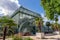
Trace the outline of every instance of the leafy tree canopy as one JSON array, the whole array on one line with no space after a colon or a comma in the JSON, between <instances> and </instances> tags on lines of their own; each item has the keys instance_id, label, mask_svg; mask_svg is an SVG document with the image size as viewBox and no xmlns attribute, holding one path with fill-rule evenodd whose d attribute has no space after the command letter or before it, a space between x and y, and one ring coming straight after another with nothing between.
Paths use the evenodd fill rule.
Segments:
<instances>
[{"instance_id":1,"label":"leafy tree canopy","mask_svg":"<svg viewBox=\"0 0 60 40\"><path fill-rule=\"evenodd\" d=\"M4 16L0 18L0 22L2 25L3 26L7 26L11 27L12 26L16 26L15 20L14 22L13 19L9 17L5 16Z\"/></svg>"},{"instance_id":2,"label":"leafy tree canopy","mask_svg":"<svg viewBox=\"0 0 60 40\"><path fill-rule=\"evenodd\" d=\"M60 15L60 0L41 0L41 3L46 13L46 17L49 19L53 20L55 15L56 14Z\"/></svg>"}]
</instances>

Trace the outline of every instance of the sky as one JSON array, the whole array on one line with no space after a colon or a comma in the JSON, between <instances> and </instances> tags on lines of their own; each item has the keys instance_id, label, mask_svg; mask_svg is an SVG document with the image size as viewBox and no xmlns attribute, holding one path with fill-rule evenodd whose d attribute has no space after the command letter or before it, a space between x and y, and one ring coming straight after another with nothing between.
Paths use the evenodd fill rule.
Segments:
<instances>
[{"instance_id":1,"label":"sky","mask_svg":"<svg viewBox=\"0 0 60 40\"><path fill-rule=\"evenodd\" d=\"M47 18L45 17L44 16L45 13L43 8L41 4L41 0L19 0L19 4L20 4L26 8L30 10L38 13L43 17L44 21L47 21Z\"/></svg>"},{"instance_id":2,"label":"sky","mask_svg":"<svg viewBox=\"0 0 60 40\"><path fill-rule=\"evenodd\" d=\"M19 0L19 3L23 6L27 8L40 14L43 13L44 13L43 7L40 5L40 2L42 1L38 0Z\"/></svg>"},{"instance_id":3,"label":"sky","mask_svg":"<svg viewBox=\"0 0 60 40\"><path fill-rule=\"evenodd\" d=\"M42 16L44 21L47 21L47 18L45 17L44 16L45 13L43 8L41 4L40 5L41 1L42 0L0 0L0 16L5 15L12 15L12 13L22 5L24 7L30 10L38 13ZM60 20L59 21L60 23Z\"/></svg>"},{"instance_id":4,"label":"sky","mask_svg":"<svg viewBox=\"0 0 60 40\"><path fill-rule=\"evenodd\" d=\"M8 15L6 14L10 15L17 9L21 6L21 5L30 10L38 13L43 16L44 16L44 10L42 6L40 4L41 1L39 0L0 0L0 16L3 15ZM46 17L45 20L47 21Z\"/></svg>"},{"instance_id":5,"label":"sky","mask_svg":"<svg viewBox=\"0 0 60 40\"><path fill-rule=\"evenodd\" d=\"M21 5L28 9L38 13L41 14L45 13L44 12L43 8L40 4L40 0L0 0L0 14L6 15L9 14L9 15L13 13L16 9L20 7L20 5Z\"/></svg>"},{"instance_id":6,"label":"sky","mask_svg":"<svg viewBox=\"0 0 60 40\"><path fill-rule=\"evenodd\" d=\"M0 0L0 14L7 15L7 14L10 15L18 8L19 8L20 5L18 0Z\"/></svg>"}]
</instances>

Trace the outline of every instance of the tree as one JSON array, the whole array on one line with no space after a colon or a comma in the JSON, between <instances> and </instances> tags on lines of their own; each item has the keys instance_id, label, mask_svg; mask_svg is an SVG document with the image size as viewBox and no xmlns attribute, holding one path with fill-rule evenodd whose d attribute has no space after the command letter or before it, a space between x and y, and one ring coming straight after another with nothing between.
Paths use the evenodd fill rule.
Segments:
<instances>
[{"instance_id":1,"label":"tree","mask_svg":"<svg viewBox=\"0 0 60 40\"><path fill-rule=\"evenodd\" d=\"M51 25L50 22L46 22L46 26L48 27L48 32L49 30L49 26Z\"/></svg>"},{"instance_id":2,"label":"tree","mask_svg":"<svg viewBox=\"0 0 60 40\"><path fill-rule=\"evenodd\" d=\"M50 22L46 22L46 26L50 26Z\"/></svg>"},{"instance_id":3,"label":"tree","mask_svg":"<svg viewBox=\"0 0 60 40\"><path fill-rule=\"evenodd\" d=\"M38 28L38 32L42 31L41 30L42 25L43 27L43 19L41 18L36 18L35 21L36 25Z\"/></svg>"},{"instance_id":4,"label":"tree","mask_svg":"<svg viewBox=\"0 0 60 40\"><path fill-rule=\"evenodd\" d=\"M15 20L14 22L13 19L10 18L6 16L4 16L0 18L0 22L2 25L3 28L4 26L4 33L3 40L5 40L5 37L9 28L13 27L11 26L16 26Z\"/></svg>"},{"instance_id":5,"label":"tree","mask_svg":"<svg viewBox=\"0 0 60 40\"><path fill-rule=\"evenodd\" d=\"M54 20L55 14L60 15L60 0L41 0L41 3L46 13L46 17L49 19Z\"/></svg>"},{"instance_id":6,"label":"tree","mask_svg":"<svg viewBox=\"0 0 60 40\"><path fill-rule=\"evenodd\" d=\"M41 0L41 3L46 13L46 17L51 20L54 20L56 23L57 25L58 19L58 15L60 15L60 0Z\"/></svg>"},{"instance_id":7,"label":"tree","mask_svg":"<svg viewBox=\"0 0 60 40\"><path fill-rule=\"evenodd\" d=\"M51 25L54 31L59 30L60 30L60 25L59 27L60 24L56 23L52 23Z\"/></svg>"},{"instance_id":8,"label":"tree","mask_svg":"<svg viewBox=\"0 0 60 40\"><path fill-rule=\"evenodd\" d=\"M60 0L41 0L41 3L46 13L46 17L49 19L54 20L55 14L60 15Z\"/></svg>"}]
</instances>

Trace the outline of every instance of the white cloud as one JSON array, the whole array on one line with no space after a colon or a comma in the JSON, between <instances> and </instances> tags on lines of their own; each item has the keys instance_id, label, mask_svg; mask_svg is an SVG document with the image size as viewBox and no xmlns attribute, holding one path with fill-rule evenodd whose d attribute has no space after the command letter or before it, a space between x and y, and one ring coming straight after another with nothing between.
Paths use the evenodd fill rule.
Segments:
<instances>
[{"instance_id":1,"label":"white cloud","mask_svg":"<svg viewBox=\"0 0 60 40\"><path fill-rule=\"evenodd\" d=\"M18 0L11 0L9 1L14 2L19 6L21 5L19 3Z\"/></svg>"},{"instance_id":2,"label":"white cloud","mask_svg":"<svg viewBox=\"0 0 60 40\"><path fill-rule=\"evenodd\" d=\"M44 22L48 21L47 16L46 18L44 13L41 13L42 18L43 16L43 20Z\"/></svg>"},{"instance_id":3,"label":"white cloud","mask_svg":"<svg viewBox=\"0 0 60 40\"><path fill-rule=\"evenodd\" d=\"M43 13L41 13L42 19L43 17L44 24L45 26L45 24L48 20L45 16L45 14Z\"/></svg>"},{"instance_id":4,"label":"white cloud","mask_svg":"<svg viewBox=\"0 0 60 40\"><path fill-rule=\"evenodd\" d=\"M7 15L8 13L11 14L18 8L19 8L20 4L19 4L18 0L0 0L0 13L4 13L4 15Z\"/></svg>"},{"instance_id":5,"label":"white cloud","mask_svg":"<svg viewBox=\"0 0 60 40\"><path fill-rule=\"evenodd\" d=\"M58 17L59 19L58 23L60 24L60 16Z\"/></svg>"}]
</instances>

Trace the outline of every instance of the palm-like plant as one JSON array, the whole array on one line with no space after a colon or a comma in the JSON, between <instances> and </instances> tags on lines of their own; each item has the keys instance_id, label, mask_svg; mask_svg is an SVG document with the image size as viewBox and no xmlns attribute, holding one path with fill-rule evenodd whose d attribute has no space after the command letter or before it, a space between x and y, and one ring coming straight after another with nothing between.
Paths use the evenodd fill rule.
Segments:
<instances>
[{"instance_id":1,"label":"palm-like plant","mask_svg":"<svg viewBox=\"0 0 60 40\"><path fill-rule=\"evenodd\" d=\"M0 18L0 22L2 25L3 28L4 26L4 33L3 40L5 40L5 37L9 28L13 27L11 26L16 26L16 23L13 21L14 20L6 16L4 16Z\"/></svg>"},{"instance_id":2,"label":"palm-like plant","mask_svg":"<svg viewBox=\"0 0 60 40\"><path fill-rule=\"evenodd\" d=\"M41 18L37 18L35 19L36 25L38 28L38 32L42 31L41 30L42 25L43 27L43 19Z\"/></svg>"},{"instance_id":3,"label":"palm-like plant","mask_svg":"<svg viewBox=\"0 0 60 40\"><path fill-rule=\"evenodd\" d=\"M59 24L58 23L54 23L54 30L57 31L59 30Z\"/></svg>"},{"instance_id":4,"label":"palm-like plant","mask_svg":"<svg viewBox=\"0 0 60 40\"><path fill-rule=\"evenodd\" d=\"M49 30L49 26L51 25L50 22L46 22L46 26L48 27L48 32Z\"/></svg>"}]
</instances>

